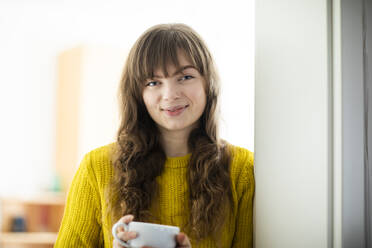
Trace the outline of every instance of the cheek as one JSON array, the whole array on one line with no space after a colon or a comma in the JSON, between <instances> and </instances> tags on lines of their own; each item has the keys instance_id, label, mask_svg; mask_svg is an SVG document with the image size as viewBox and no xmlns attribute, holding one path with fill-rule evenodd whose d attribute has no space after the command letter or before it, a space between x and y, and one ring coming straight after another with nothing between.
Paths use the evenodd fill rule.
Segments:
<instances>
[{"instance_id":1,"label":"cheek","mask_svg":"<svg viewBox=\"0 0 372 248\"><path fill-rule=\"evenodd\" d=\"M204 88L200 88L198 89L197 89L191 92L192 96L192 97L196 103L197 102L199 105L203 105L203 109L206 103L206 94Z\"/></svg>"},{"instance_id":2,"label":"cheek","mask_svg":"<svg viewBox=\"0 0 372 248\"><path fill-rule=\"evenodd\" d=\"M196 93L196 97L199 99L203 99L205 102L206 96L206 94L204 90L205 89L201 90L200 91Z\"/></svg>"},{"instance_id":3,"label":"cheek","mask_svg":"<svg viewBox=\"0 0 372 248\"><path fill-rule=\"evenodd\" d=\"M151 93L150 93L146 91L144 91L142 95L144 103L148 111L151 107L152 103L152 98Z\"/></svg>"}]
</instances>

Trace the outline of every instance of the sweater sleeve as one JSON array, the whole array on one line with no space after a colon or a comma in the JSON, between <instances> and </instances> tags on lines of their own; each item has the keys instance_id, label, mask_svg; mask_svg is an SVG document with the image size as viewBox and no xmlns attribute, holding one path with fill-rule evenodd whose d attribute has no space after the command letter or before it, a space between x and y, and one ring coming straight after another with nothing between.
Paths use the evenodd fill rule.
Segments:
<instances>
[{"instance_id":1,"label":"sweater sleeve","mask_svg":"<svg viewBox=\"0 0 372 248\"><path fill-rule=\"evenodd\" d=\"M90 154L87 154L81 163L79 168L76 173L71 184L68 196L64 214L55 246L56 248L71 247L102 247L101 226L100 200L97 185L92 168L92 162Z\"/></svg>"},{"instance_id":2,"label":"sweater sleeve","mask_svg":"<svg viewBox=\"0 0 372 248\"><path fill-rule=\"evenodd\" d=\"M254 177L253 158L253 153L249 152L247 159L244 163L237 190L241 192L241 196L238 203L238 210L236 222L236 228L233 240L232 248L239 248L246 247L253 248L253 205L255 185Z\"/></svg>"}]
</instances>

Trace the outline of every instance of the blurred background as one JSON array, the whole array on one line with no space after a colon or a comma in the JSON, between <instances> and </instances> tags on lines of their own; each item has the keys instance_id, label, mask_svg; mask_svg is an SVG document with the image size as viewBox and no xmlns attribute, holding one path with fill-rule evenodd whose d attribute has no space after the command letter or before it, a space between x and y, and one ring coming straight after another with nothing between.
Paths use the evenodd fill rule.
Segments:
<instances>
[{"instance_id":1,"label":"blurred background","mask_svg":"<svg viewBox=\"0 0 372 248\"><path fill-rule=\"evenodd\" d=\"M155 1L140 0L136 1L36 1L0 1L0 105L1 111L0 146L2 161L0 169L1 225L0 245L16 247L33 245L37 247L50 246L53 242L61 214L68 185L82 157L91 150L114 141L115 134L118 127L118 117L116 93L121 72L127 53L135 41L147 28L159 23L182 22L194 28L205 40L216 60L222 83L222 115L221 136L231 143L245 147L253 151L254 145L254 0L214 1L174 1L169 0ZM34 232L40 236L29 236ZM18 236L14 236L12 232L16 231Z\"/></svg>"}]
</instances>

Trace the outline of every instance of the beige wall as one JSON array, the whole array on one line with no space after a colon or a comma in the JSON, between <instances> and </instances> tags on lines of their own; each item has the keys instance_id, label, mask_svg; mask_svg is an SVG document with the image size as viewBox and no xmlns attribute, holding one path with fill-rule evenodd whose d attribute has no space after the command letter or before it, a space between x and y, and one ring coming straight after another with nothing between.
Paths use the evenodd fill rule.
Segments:
<instances>
[{"instance_id":1,"label":"beige wall","mask_svg":"<svg viewBox=\"0 0 372 248\"><path fill-rule=\"evenodd\" d=\"M113 142L116 131L118 127L118 114L116 93L121 75L121 71L125 61L126 52L120 49L116 49L111 47L85 45L76 47L62 53L58 59L58 77L57 100L56 159L57 172L61 175L62 179L63 189L66 190L84 154L97 147Z\"/></svg>"}]
</instances>

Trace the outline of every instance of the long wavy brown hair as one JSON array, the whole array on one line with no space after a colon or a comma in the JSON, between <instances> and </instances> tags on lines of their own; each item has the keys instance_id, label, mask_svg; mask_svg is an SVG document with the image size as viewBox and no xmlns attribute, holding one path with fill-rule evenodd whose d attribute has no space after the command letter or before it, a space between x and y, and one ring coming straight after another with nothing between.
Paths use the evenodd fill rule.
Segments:
<instances>
[{"instance_id":1,"label":"long wavy brown hair","mask_svg":"<svg viewBox=\"0 0 372 248\"><path fill-rule=\"evenodd\" d=\"M148 29L136 42L130 51L123 70L119 93L121 116L121 123L117 136L116 148L112 158L114 169L114 178L109 186L108 203L109 212L116 218L132 213L137 221L147 221L151 215L149 209L156 196L157 184L155 178L163 173L166 156L160 142L160 133L155 123L146 110L142 95L145 79L152 78L155 70L160 67L166 77L168 75L167 66L171 63L179 68L178 52L183 51L190 61L205 79L207 103L198 125L190 134L188 144L191 155L189 162L187 177L189 188L189 204L190 214L187 226L188 234L196 240L200 240L210 235L216 238L225 220L228 209L232 207L231 181L229 168L230 160L230 153L227 143L218 137L218 105L220 86L215 66L211 55L204 42L194 30L183 24L161 24Z\"/></svg>"}]
</instances>

